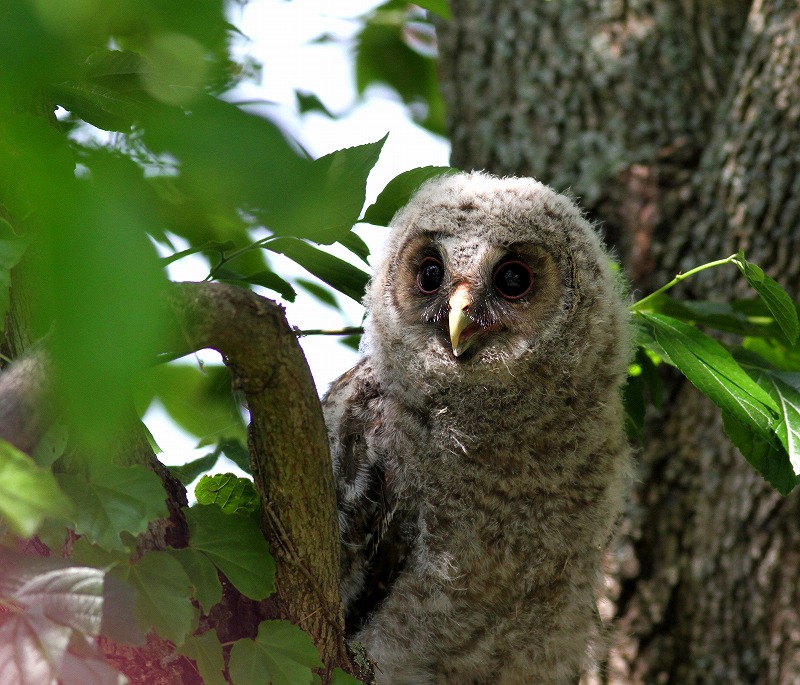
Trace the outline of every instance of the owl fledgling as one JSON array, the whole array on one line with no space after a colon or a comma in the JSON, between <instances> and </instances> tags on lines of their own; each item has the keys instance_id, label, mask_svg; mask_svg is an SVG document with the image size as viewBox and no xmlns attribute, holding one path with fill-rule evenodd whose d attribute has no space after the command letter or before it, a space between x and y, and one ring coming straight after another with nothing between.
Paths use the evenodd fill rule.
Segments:
<instances>
[{"instance_id":1,"label":"owl fledgling","mask_svg":"<svg viewBox=\"0 0 800 685\"><path fill-rule=\"evenodd\" d=\"M363 360L333 384L324 402L337 489L342 547L342 590L348 628L377 664L376 679L383 685L549 685L574 684L586 662L589 641L597 631L596 600L602 553L621 509L629 465L620 394L630 353L627 311L597 234L570 200L534 180L473 173L441 177L425 184L394 218L386 252L368 287Z\"/></svg>"}]
</instances>

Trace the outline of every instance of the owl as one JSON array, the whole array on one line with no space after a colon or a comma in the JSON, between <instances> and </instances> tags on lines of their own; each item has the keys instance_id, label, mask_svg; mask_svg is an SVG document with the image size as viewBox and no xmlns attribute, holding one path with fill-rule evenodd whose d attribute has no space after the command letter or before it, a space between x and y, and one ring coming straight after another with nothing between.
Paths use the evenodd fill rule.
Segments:
<instances>
[{"instance_id":1,"label":"owl","mask_svg":"<svg viewBox=\"0 0 800 685\"><path fill-rule=\"evenodd\" d=\"M530 178L499 178L483 173L461 173L429 180L393 218L387 249L367 288L363 359L334 383L323 400L336 484L341 542L341 590L349 635L368 651L380 685L575 685L599 628L596 605L602 554L621 510L630 466L620 397L631 349L625 298L596 232L572 201Z\"/></svg>"}]
</instances>

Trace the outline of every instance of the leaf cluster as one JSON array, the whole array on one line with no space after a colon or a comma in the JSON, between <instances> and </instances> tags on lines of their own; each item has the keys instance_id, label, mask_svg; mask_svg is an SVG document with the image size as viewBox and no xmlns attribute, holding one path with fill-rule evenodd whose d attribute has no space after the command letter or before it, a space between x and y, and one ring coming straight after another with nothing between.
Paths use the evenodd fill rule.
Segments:
<instances>
[{"instance_id":1,"label":"leaf cluster","mask_svg":"<svg viewBox=\"0 0 800 685\"><path fill-rule=\"evenodd\" d=\"M629 423L633 433L640 432L645 415L644 396L647 391L656 404L660 404L662 392L656 366L662 363L675 367L721 410L725 433L753 467L780 493L786 495L800 482L800 374L798 370L798 339L800 327L796 305L778 283L740 254L703 265L677 277L656 292L631 306L637 326L637 355L625 394ZM694 273L729 264L736 266L758 296L754 299L729 303L681 302L664 295L667 290ZM700 327L724 332L725 336L716 338L704 333Z\"/></svg>"}]
</instances>

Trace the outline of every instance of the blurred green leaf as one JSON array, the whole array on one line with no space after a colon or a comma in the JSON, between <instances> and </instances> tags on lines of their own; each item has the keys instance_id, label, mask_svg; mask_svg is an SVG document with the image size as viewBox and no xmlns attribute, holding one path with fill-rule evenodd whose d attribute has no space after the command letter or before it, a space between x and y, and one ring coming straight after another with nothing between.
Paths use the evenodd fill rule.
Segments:
<instances>
[{"instance_id":1,"label":"blurred green leaf","mask_svg":"<svg viewBox=\"0 0 800 685\"><path fill-rule=\"evenodd\" d=\"M168 515L165 502L166 494L160 479L156 474L139 465L125 466L96 463L84 474L60 473L56 477L62 489L76 505L73 513L76 534L84 535L91 541L109 550L120 550L126 548L119 535L125 531L134 536L144 533L150 521Z\"/></svg>"},{"instance_id":2,"label":"blurred green leaf","mask_svg":"<svg viewBox=\"0 0 800 685\"><path fill-rule=\"evenodd\" d=\"M457 170L451 167L443 167L427 166L413 169L403 172L390 181L380 193L373 204L369 206L365 212L362 220L375 225L388 226L395 213L409 201L416 190L427 180L443 175L455 173Z\"/></svg>"},{"instance_id":3,"label":"blurred green leaf","mask_svg":"<svg viewBox=\"0 0 800 685\"><path fill-rule=\"evenodd\" d=\"M800 324L795 306L791 298L777 282L765 274L761 268L747 261L741 251L737 256L735 262L752 288L756 291L774 317L790 344L795 343L800 333Z\"/></svg>"},{"instance_id":4,"label":"blurred green leaf","mask_svg":"<svg viewBox=\"0 0 800 685\"><path fill-rule=\"evenodd\" d=\"M299 264L311 273L330 285L337 290L359 302L363 297L365 288L369 278L368 274L340 259L318 249L301 240L292 238L278 238L269 242L265 247L269 250L283 254Z\"/></svg>"},{"instance_id":5,"label":"blurred green leaf","mask_svg":"<svg viewBox=\"0 0 800 685\"><path fill-rule=\"evenodd\" d=\"M237 477L232 473L210 475L203 476L195 488L195 494L198 504L205 505L215 505L221 508L225 513L234 514L250 515L259 510L259 498L251 481L245 478Z\"/></svg>"},{"instance_id":6,"label":"blurred green leaf","mask_svg":"<svg viewBox=\"0 0 800 685\"><path fill-rule=\"evenodd\" d=\"M305 114L309 112L318 112L329 118L336 118L321 101L315 93L312 93L295 90L295 94L298 110L301 114Z\"/></svg>"},{"instance_id":7,"label":"blurred green leaf","mask_svg":"<svg viewBox=\"0 0 800 685\"><path fill-rule=\"evenodd\" d=\"M445 135L444 104L440 94L433 54L422 54L410 46L418 43L413 34L419 30L420 21L408 21L408 16L393 10L383 12L379 10L359 33L356 39L356 84L358 93L362 95L371 84L384 84L395 90L405 104L423 106L423 113L411 111L416 120L427 129L440 135Z\"/></svg>"},{"instance_id":8,"label":"blurred green leaf","mask_svg":"<svg viewBox=\"0 0 800 685\"><path fill-rule=\"evenodd\" d=\"M10 306L11 269L19 262L27 247L27 241L16 235L11 225L4 219L0 218L0 334L3 330L5 325L5 319Z\"/></svg>"},{"instance_id":9,"label":"blurred green leaf","mask_svg":"<svg viewBox=\"0 0 800 685\"><path fill-rule=\"evenodd\" d=\"M772 427L779 410L774 400L751 379L723 346L691 326L661 314L640 313L639 316L651 326L655 340L668 355L670 360L687 378L695 386L732 418L740 422L768 440L772 434Z\"/></svg>"},{"instance_id":10,"label":"blurred green leaf","mask_svg":"<svg viewBox=\"0 0 800 685\"><path fill-rule=\"evenodd\" d=\"M227 685L227 681L223 675L225 666L222 646L215 630L211 629L197 636L189 636L181 647L175 651L195 661L197 669L205 685Z\"/></svg>"},{"instance_id":11,"label":"blurred green leaf","mask_svg":"<svg viewBox=\"0 0 800 685\"><path fill-rule=\"evenodd\" d=\"M180 549L171 549L167 550L181 565L189 578L194 598L200 605L204 613L208 614L212 607L221 601L222 595L222 586L218 577L216 568L209 558L202 552L191 548L184 548Z\"/></svg>"},{"instance_id":12,"label":"blurred green leaf","mask_svg":"<svg viewBox=\"0 0 800 685\"><path fill-rule=\"evenodd\" d=\"M348 674L340 668L336 668L333 672L331 681L331 685L363 685L362 681L359 680Z\"/></svg>"},{"instance_id":13,"label":"blurred green leaf","mask_svg":"<svg viewBox=\"0 0 800 685\"><path fill-rule=\"evenodd\" d=\"M67 518L73 513L72 503L61 490L51 472L38 466L31 458L4 440L0 440L0 514L15 534L23 538L31 537L41 525L46 517Z\"/></svg>"},{"instance_id":14,"label":"blurred green leaf","mask_svg":"<svg viewBox=\"0 0 800 685\"><path fill-rule=\"evenodd\" d=\"M176 363L156 365L141 375L137 390L137 406L142 413L154 398L159 400L171 418L186 431L211 443L225 436L246 441L246 430L239 406L232 393L230 375L226 367L219 365L205 364L199 369L196 364Z\"/></svg>"},{"instance_id":15,"label":"blurred green leaf","mask_svg":"<svg viewBox=\"0 0 800 685\"><path fill-rule=\"evenodd\" d=\"M333 293L323 286L315 282L299 278L294 280L297 285L324 304L333 308L341 311L341 307Z\"/></svg>"},{"instance_id":16,"label":"blurred green leaf","mask_svg":"<svg viewBox=\"0 0 800 685\"><path fill-rule=\"evenodd\" d=\"M262 621L255 640L247 638L237 640L232 647L229 666L230 675L234 685L298 685L312 683L312 668L319 668L323 666L309 635L287 621Z\"/></svg>"},{"instance_id":17,"label":"blurred green leaf","mask_svg":"<svg viewBox=\"0 0 800 685\"><path fill-rule=\"evenodd\" d=\"M266 599L275 589L274 579L275 565L267 544L254 518L224 513L220 507L211 505L197 505L185 511L190 533L190 548L203 552L241 593L254 600Z\"/></svg>"},{"instance_id":18,"label":"blurred green leaf","mask_svg":"<svg viewBox=\"0 0 800 685\"><path fill-rule=\"evenodd\" d=\"M422 8L439 16L444 19L451 19L452 17L451 11L447 0L422 0L414 3Z\"/></svg>"},{"instance_id":19,"label":"blurred green leaf","mask_svg":"<svg viewBox=\"0 0 800 685\"><path fill-rule=\"evenodd\" d=\"M183 486L188 487L198 476L214 467L218 460L219 456L219 449L204 456L181 465L166 466L173 477L180 481Z\"/></svg>"}]
</instances>

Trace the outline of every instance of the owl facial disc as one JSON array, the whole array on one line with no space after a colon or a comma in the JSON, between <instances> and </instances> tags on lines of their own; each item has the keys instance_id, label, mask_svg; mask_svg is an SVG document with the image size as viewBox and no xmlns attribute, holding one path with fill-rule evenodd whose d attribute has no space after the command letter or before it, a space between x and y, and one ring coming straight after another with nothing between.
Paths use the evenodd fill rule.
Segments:
<instances>
[{"instance_id":1,"label":"owl facial disc","mask_svg":"<svg viewBox=\"0 0 800 685\"><path fill-rule=\"evenodd\" d=\"M462 283L456 288L449 301L449 317L448 324L451 343L454 355L458 357L466 351L475 340L481 329L469 316L467 311L472 303L472 297L468 286Z\"/></svg>"}]
</instances>

